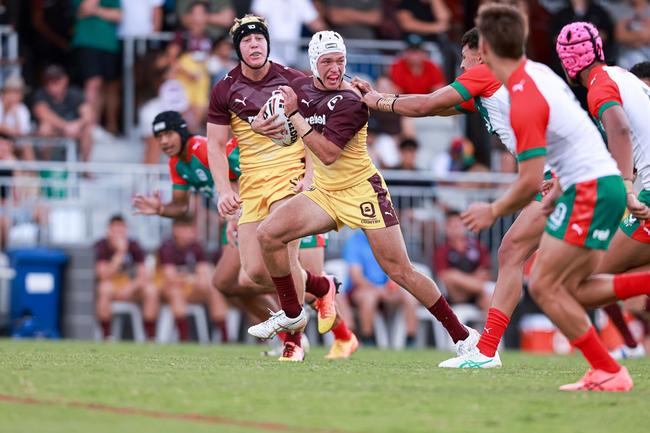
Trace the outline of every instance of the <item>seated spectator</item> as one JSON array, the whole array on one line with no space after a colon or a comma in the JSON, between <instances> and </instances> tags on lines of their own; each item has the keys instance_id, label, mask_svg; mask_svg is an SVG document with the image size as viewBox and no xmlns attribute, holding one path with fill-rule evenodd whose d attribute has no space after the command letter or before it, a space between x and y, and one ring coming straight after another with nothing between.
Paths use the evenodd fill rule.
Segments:
<instances>
[{"instance_id":1,"label":"seated spectator","mask_svg":"<svg viewBox=\"0 0 650 433\"><path fill-rule=\"evenodd\" d=\"M29 110L23 102L25 88L23 79L18 75L11 75L6 80L2 89L2 95L0 99L0 134L16 139L30 134L31 130L31 116ZM32 146L23 144L21 145L22 153L22 159L33 160L34 156Z\"/></svg>"},{"instance_id":2,"label":"seated spectator","mask_svg":"<svg viewBox=\"0 0 650 433\"><path fill-rule=\"evenodd\" d=\"M451 172L482 172L487 171L486 167L476 162L475 151L474 145L467 137L456 137L451 143L448 152L438 155L433 162L432 170L437 177L443 177Z\"/></svg>"},{"instance_id":3,"label":"seated spectator","mask_svg":"<svg viewBox=\"0 0 650 433\"><path fill-rule=\"evenodd\" d=\"M9 204L12 200L12 190L9 182L14 175L14 171L10 168L2 168L0 171L0 251L4 251L7 246L7 242L9 231L12 225L12 219L9 211L10 207ZM16 159L12 144L6 137L0 137L0 162L5 163L13 163Z\"/></svg>"},{"instance_id":4,"label":"seated spectator","mask_svg":"<svg viewBox=\"0 0 650 433\"><path fill-rule=\"evenodd\" d=\"M445 224L445 240L444 244L437 246L435 250L433 266L438 280L445 286L450 304L461 303L473 303L487 311L494 288L494 284L491 279L491 268L489 251L477 240L469 235L457 212L447 212Z\"/></svg>"},{"instance_id":5,"label":"seated spectator","mask_svg":"<svg viewBox=\"0 0 650 433\"><path fill-rule=\"evenodd\" d=\"M189 341L189 328L187 320L187 304L205 304L208 309L213 328L221 330L225 338L225 319L227 311L227 304L221 293L213 288L211 284L212 274L212 266L203 248L198 241L193 218L186 216L174 220L172 227L172 238L164 242L159 249L158 255L161 274L162 295L170 305L174 317L181 341Z\"/></svg>"},{"instance_id":6,"label":"seated spectator","mask_svg":"<svg viewBox=\"0 0 650 433\"><path fill-rule=\"evenodd\" d=\"M353 0L323 0L327 20L331 25L333 30L337 32L345 39L374 39L376 36L376 30L381 25L382 19L382 0L367 0L363 1Z\"/></svg>"},{"instance_id":7,"label":"seated spectator","mask_svg":"<svg viewBox=\"0 0 650 433\"><path fill-rule=\"evenodd\" d=\"M79 89L69 86L69 78L64 69L56 65L51 65L45 71L44 76L45 86L37 91L33 97L33 113L38 122L38 134L47 137L65 137L77 140L79 145L81 160L88 161L92 150L92 129L94 125L94 113L90 105L84 101L83 93Z\"/></svg>"},{"instance_id":8,"label":"seated spectator","mask_svg":"<svg viewBox=\"0 0 650 433\"><path fill-rule=\"evenodd\" d=\"M408 138L401 141L399 145L400 163L396 168L403 170L417 170L416 163L417 151L419 146L417 140L410 138Z\"/></svg>"},{"instance_id":9,"label":"seated spectator","mask_svg":"<svg viewBox=\"0 0 650 433\"><path fill-rule=\"evenodd\" d=\"M181 24L188 29L191 26L187 24L188 16L188 11L197 3L205 3L208 13L207 21L208 25L208 31L211 37L217 38L223 35L227 35L228 30L232 25L235 18L235 12L232 6L231 0L206 0L202 1L194 0L176 0L176 15L181 18Z\"/></svg>"},{"instance_id":10,"label":"seated spectator","mask_svg":"<svg viewBox=\"0 0 650 433\"><path fill-rule=\"evenodd\" d=\"M234 51L231 39L228 35L223 35L214 42L210 55L207 62L207 70L210 75L211 87L212 87L230 71L237 66L237 62L233 58Z\"/></svg>"},{"instance_id":11,"label":"seated spectator","mask_svg":"<svg viewBox=\"0 0 650 433\"><path fill-rule=\"evenodd\" d=\"M646 0L625 0L619 3L609 5L613 18L616 23L615 28L615 38L619 45L619 54L618 65L626 69L630 69L634 65L639 62L645 61L650 58L650 3Z\"/></svg>"},{"instance_id":12,"label":"seated spectator","mask_svg":"<svg viewBox=\"0 0 650 433\"><path fill-rule=\"evenodd\" d=\"M436 41L438 36L448 31L452 16L451 12L443 0L402 0L398 8L397 15L397 20L403 32L416 34L427 40Z\"/></svg>"},{"instance_id":13,"label":"seated spectator","mask_svg":"<svg viewBox=\"0 0 650 433\"><path fill-rule=\"evenodd\" d=\"M162 150L155 137L151 126L156 116L160 113L166 111L177 111L184 116L189 108L189 104L184 89L178 80L168 79L160 85L158 96L145 103L139 110L139 118L140 132L141 136L145 142L144 163L149 164L159 164L162 154Z\"/></svg>"},{"instance_id":14,"label":"seated spectator","mask_svg":"<svg viewBox=\"0 0 650 433\"><path fill-rule=\"evenodd\" d=\"M650 86L650 61L645 61L634 65L630 71L640 79L647 85Z\"/></svg>"},{"instance_id":15,"label":"seated spectator","mask_svg":"<svg viewBox=\"0 0 650 433\"><path fill-rule=\"evenodd\" d=\"M114 215L109 222L106 238L100 240L95 244L97 289L96 313L102 329L104 339L108 339L111 335L111 301L141 302L142 306L145 332L148 339L152 341L155 337L156 320L159 307L159 295L151 277L147 272L144 264L145 254L138 242L127 237L127 225L122 215Z\"/></svg>"},{"instance_id":16,"label":"seated spectator","mask_svg":"<svg viewBox=\"0 0 650 433\"><path fill-rule=\"evenodd\" d=\"M424 40L418 34L409 34L405 39L407 47L402 56L395 61L391 66L390 71L390 77L397 87L398 93L417 94L426 94L430 93L446 84L446 80L443 72L435 63L428 59L428 53L423 47Z\"/></svg>"},{"instance_id":17,"label":"seated spectator","mask_svg":"<svg viewBox=\"0 0 650 433\"><path fill-rule=\"evenodd\" d=\"M366 345L375 345L374 330L374 318L380 306L390 309L403 308L407 331L407 346L414 346L418 323L417 316L418 301L406 291L389 279L375 258L367 238L362 230L357 230L345 243L343 257L349 267L349 280L345 286L359 313L361 342Z\"/></svg>"},{"instance_id":18,"label":"seated spectator","mask_svg":"<svg viewBox=\"0 0 650 433\"><path fill-rule=\"evenodd\" d=\"M209 101L210 85L210 77L207 67L207 63L213 44L207 29L209 16L207 3L201 2L195 2L189 6L184 20L187 30L178 32L170 48L174 59L172 64L173 72L184 88L190 107L191 116L186 117L191 130L200 130L204 125Z\"/></svg>"},{"instance_id":19,"label":"seated spectator","mask_svg":"<svg viewBox=\"0 0 650 433\"><path fill-rule=\"evenodd\" d=\"M273 43L273 49L270 53L270 59L286 66L295 66L298 59L299 42L304 24L313 33L327 29L325 22L320 17L311 0L254 0L251 7L253 13L266 18L269 30L270 39Z\"/></svg>"}]
</instances>

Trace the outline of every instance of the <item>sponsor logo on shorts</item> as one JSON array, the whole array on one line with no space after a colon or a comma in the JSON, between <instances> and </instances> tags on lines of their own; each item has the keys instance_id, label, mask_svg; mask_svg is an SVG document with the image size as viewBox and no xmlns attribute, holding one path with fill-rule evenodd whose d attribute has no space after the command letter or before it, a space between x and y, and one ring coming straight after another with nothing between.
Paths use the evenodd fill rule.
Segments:
<instances>
[{"instance_id":1,"label":"sponsor logo on shorts","mask_svg":"<svg viewBox=\"0 0 650 433\"><path fill-rule=\"evenodd\" d=\"M610 229L602 230L597 229L593 231L592 237L595 239L601 241L607 241L610 235Z\"/></svg>"},{"instance_id":2,"label":"sponsor logo on shorts","mask_svg":"<svg viewBox=\"0 0 650 433\"><path fill-rule=\"evenodd\" d=\"M366 218L360 220L362 224L377 224L381 222L377 217L375 206L372 202L364 202L360 204L360 211L362 216Z\"/></svg>"},{"instance_id":3,"label":"sponsor logo on shorts","mask_svg":"<svg viewBox=\"0 0 650 433\"><path fill-rule=\"evenodd\" d=\"M628 217L624 219L623 223L626 227L630 227L636 223L637 221L636 217L632 216L634 215L629 215Z\"/></svg>"},{"instance_id":4,"label":"sponsor logo on shorts","mask_svg":"<svg viewBox=\"0 0 650 433\"><path fill-rule=\"evenodd\" d=\"M566 217L567 211L567 206L563 203L559 203L553 212L550 216L548 221L549 225L552 230L558 230L561 225Z\"/></svg>"}]
</instances>

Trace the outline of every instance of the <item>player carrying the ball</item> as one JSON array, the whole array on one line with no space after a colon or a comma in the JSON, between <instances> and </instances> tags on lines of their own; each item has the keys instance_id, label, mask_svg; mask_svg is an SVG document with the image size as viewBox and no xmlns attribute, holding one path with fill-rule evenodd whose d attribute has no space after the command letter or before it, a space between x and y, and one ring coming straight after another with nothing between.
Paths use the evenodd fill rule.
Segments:
<instances>
[{"instance_id":1,"label":"player carrying the ball","mask_svg":"<svg viewBox=\"0 0 650 433\"><path fill-rule=\"evenodd\" d=\"M212 90L207 123L209 165L218 194L218 209L222 216L240 213L238 224L238 241L243 271L242 277L262 286L272 286L272 282L261 255L261 249L256 237L256 231L261 222L310 182L305 176L305 152L301 141L292 146L282 147L275 144L269 137L276 137L285 125L276 123L277 115L264 119L262 107L278 88L304 75L298 71L269 61L269 33L264 19L253 15L247 15L241 19L236 19L230 31L240 64L226 75ZM316 275L304 271L298 261L299 238L289 245L290 264L302 300L305 290L317 297L319 332L324 333L331 329L336 319L335 302L336 286L333 277ZM241 176L239 180L239 194L232 189L229 179L226 146L231 130L238 140L240 151ZM302 361L304 357L300 344L300 334L306 322L296 319L296 325L289 330L293 332L286 337L284 354L279 360Z\"/></svg>"},{"instance_id":2,"label":"player carrying the ball","mask_svg":"<svg viewBox=\"0 0 650 433\"><path fill-rule=\"evenodd\" d=\"M367 135L368 109L357 90L343 80L346 63L346 48L342 38L337 32L321 31L312 36L309 46L309 60L313 76L296 79L290 85L279 87L284 96L284 111L294 125L313 159L314 169L314 185L288 201L268 217L256 230L266 265L273 278L283 310L266 321L249 329L250 334L266 339L278 329L301 329L306 321L306 315L295 287L287 247L293 241L307 235L325 232L346 226L363 229L381 266L391 279L414 295L445 327L455 343L458 354L465 354L465 347L474 347L479 334L461 324L433 281L416 270L409 260L400 228L385 182L368 155L366 140Z\"/></svg>"}]
</instances>

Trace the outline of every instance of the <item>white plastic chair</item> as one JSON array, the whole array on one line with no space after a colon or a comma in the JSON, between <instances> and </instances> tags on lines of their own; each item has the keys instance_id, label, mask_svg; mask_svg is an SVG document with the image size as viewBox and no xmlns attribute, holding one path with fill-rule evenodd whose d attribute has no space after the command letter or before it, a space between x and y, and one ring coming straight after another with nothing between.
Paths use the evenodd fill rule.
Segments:
<instances>
[{"instance_id":1,"label":"white plastic chair","mask_svg":"<svg viewBox=\"0 0 650 433\"><path fill-rule=\"evenodd\" d=\"M124 322L124 316L126 316L130 319L133 331L134 341L138 342L142 342L146 341L145 333L142 316L139 305L131 302L117 301L111 303L112 320L111 321L111 334L115 339L120 339L123 334Z\"/></svg>"},{"instance_id":2,"label":"white plastic chair","mask_svg":"<svg viewBox=\"0 0 650 433\"><path fill-rule=\"evenodd\" d=\"M175 324L174 318L170 307L166 305L161 308L157 322L156 333L156 341L164 344L178 341L178 333ZM198 342L201 344L208 344L210 340L209 337L208 320L203 306L199 304L187 304L187 316L193 318L196 326Z\"/></svg>"}]
</instances>

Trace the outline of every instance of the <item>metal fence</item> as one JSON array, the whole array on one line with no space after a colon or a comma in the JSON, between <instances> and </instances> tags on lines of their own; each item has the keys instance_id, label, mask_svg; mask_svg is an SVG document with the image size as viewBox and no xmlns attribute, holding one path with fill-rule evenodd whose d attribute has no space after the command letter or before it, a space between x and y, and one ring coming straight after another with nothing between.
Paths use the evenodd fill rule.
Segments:
<instances>
[{"instance_id":1,"label":"metal fence","mask_svg":"<svg viewBox=\"0 0 650 433\"><path fill-rule=\"evenodd\" d=\"M0 171L14 171L12 176L0 177L0 188L2 192L2 214L13 222L7 242L12 245L24 243L87 245L104 236L108 219L112 214L119 213L127 218L131 236L139 240L146 249L153 252L170 233L170 220L164 218L132 215L131 198L138 193L150 194L159 189L166 201L171 198L171 189L168 168L164 165L52 162L0 162ZM413 260L429 263L436 240L440 241L444 223L445 209L463 210L473 200L492 200L503 191L503 187L512 181L513 175L486 173L454 173L444 178L436 178L431 172L407 172L386 170L384 174L394 203L399 215L407 247ZM210 249L218 249L219 222L213 206L209 206L197 195L193 195L193 208L196 212L199 235ZM500 240L512 221L513 217L508 217L481 233L480 238L491 250L495 259ZM340 257L344 242L352 231L346 229L331 235L328 257Z\"/></svg>"}]
</instances>

